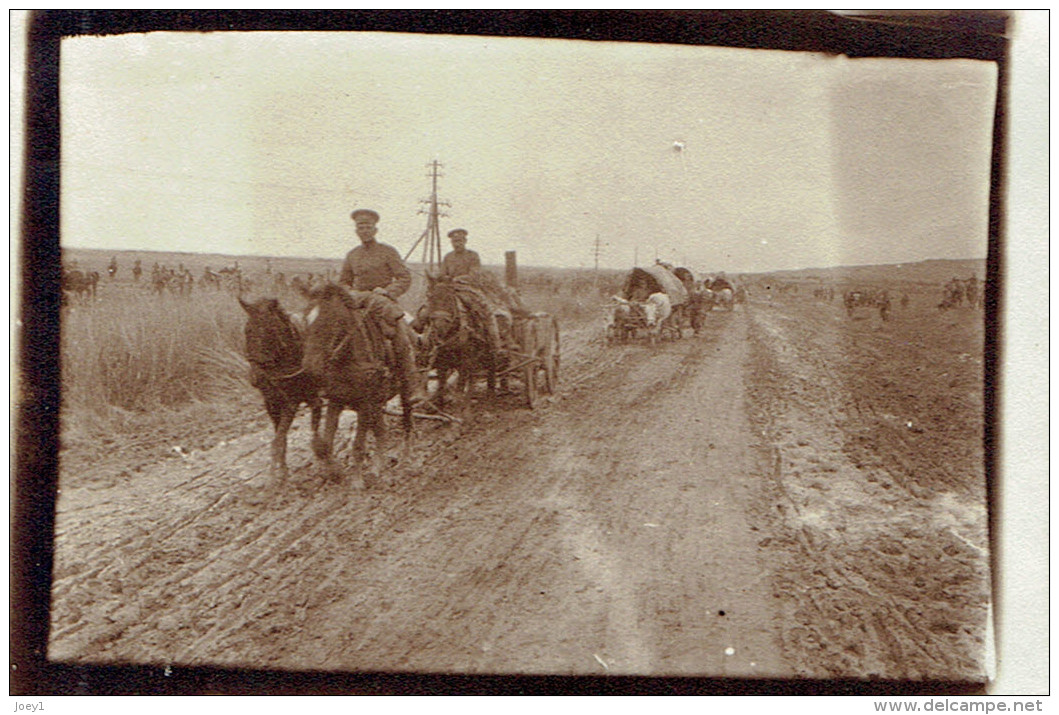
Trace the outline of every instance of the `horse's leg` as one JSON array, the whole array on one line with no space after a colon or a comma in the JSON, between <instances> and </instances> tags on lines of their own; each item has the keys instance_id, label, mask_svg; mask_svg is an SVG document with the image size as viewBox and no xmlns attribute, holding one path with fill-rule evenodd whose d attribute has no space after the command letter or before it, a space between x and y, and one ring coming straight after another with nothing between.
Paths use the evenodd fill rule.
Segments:
<instances>
[{"instance_id":1,"label":"horse's leg","mask_svg":"<svg viewBox=\"0 0 1059 715\"><path fill-rule=\"evenodd\" d=\"M470 411L470 387L471 381L468 374L470 369L465 365L461 365L457 372L456 392L457 396L457 408L460 418L465 420Z\"/></svg>"},{"instance_id":2,"label":"horse's leg","mask_svg":"<svg viewBox=\"0 0 1059 715\"><path fill-rule=\"evenodd\" d=\"M277 420L274 420L274 435L271 447L271 472L275 487L281 487L289 475L286 463L286 454L289 430L296 413L297 405L288 403L282 406Z\"/></svg>"},{"instance_id":3,"label":"horse's leg","mask_svg":"<svg viewBox=\"0 0 1059 715\"><path fill-rule=\"evenodd\" d=\"M447 383L450 374L450 370L447 366L437 368L437 376L438 384L434 399L435 404L439 407L444 407L446 398L445 394Z\"/></svg>"},{"instance_id":4,"label":"horse's leg","mask_svg":"<svg viewBox=\"0 0 1059 715\"><path fill-rule=\"evenodd\" d=\"M458 379L457 388L465 405L469 405L474 384L475 374L474 367L469 364L465 364L458 372Z\"/></svg>"},{"instance_id":5,"label":"horse's leg","mask_svg":"<svg viewBox=\"0 0 1059 715\"><path fill-rule=\"evenodd\" d=\"M353 471L351 479L353 489L358 490L365 488L365 484L363 476L363 464L366 452L366 439L371 423L371 417L367 410L357 410L356 431L353 446Z\"/></svg>"},{"instance_id":6,"label":"horse's leg","mask_svg":"<svg viewBox=\"0 0 1059 715\"><path fill-rule=\"evenodd\" d=\"M287 478L288 474L285 461L287 438L290 426L294 417L294 411L290 405L285 404L282 398L275 393L263 392L265 407L272 423L274 432L270 448L270 475L277 486Z\"/></svg>"},{"instance_id":7,"label":"horse's leg","mask_svg":"<svg viewBox=\"0 0 1059 715\"><path fill-rule=\"evenodd\" d=\"M317 434L313 436L312 446L315 456L324 463L325 478L329 480L337 480L340 476L340 472L335 465L332 456L332 449L333 441L343 407L340 403L329 400L324 421L324 430L323 435Z\"/></svg>"},{"instance_id":8,"label":"horse's leg","mask_svg":"<svg viewBox=\"0 0 1059 715\"><path fill-rule=\"evenodd\" d=\"M317 397L309 401L310 410L311 433L314 438L319 432L319 428L321 420L322 410L322 403Z\"/></svg>"},{"instance_id":9,"label":"horse's leg","mask_svg":"<svg viewBox=\"0 0 1059 715\"><path fill-rule=\"evenodd\" d=\"M373 405L366 410L367 421L364 426L365 432L370 428L375 437L375 451L373 461L373 468L368 471L365 477L365 488L374 488L383 476L386 465L387 433L386 424L382 412L381 405Z\"/></svg>"},{"instance_id":10,"label":"horse's leg","mask_svg":"<svg viewBox=\"0 0 1059 715\"><path fill-rule=\"evenodd\" d=\"M498 374L498 368L497 363L494 357L491 356L486 359L485 363L487 390L490 399L495 399L497 390L497 383L499 378L499 386L502 393L508 393L508 378L507 374Z\"/></svg>"},{"instance_id":11,"label":"horse's leg","mask_svg":"<svg viewBox=\"0 0 1059 715\"><path fill-rule=\"evenodd\" d=\"M486 358L485 365L487 388L487 394L492 401L496 398L497 374L497 366L494 356L491 355ZM504 382L504 388L506 392L507 379L505 375L500 377Z\"/></svg>"},{"instance_id":12,"label":"horse's leg","mask_svg":"<svg viewBox=\"0 0 1059 715\"><path fill-rule=\"evenodd\" d=\"M403 432L402 460L407 461L411 455L412 442L414 438L414 423L412 406L403 406L401 423ZM380 414L379 418L385 431L385 418Z\"/></svg>"}]
</instances>

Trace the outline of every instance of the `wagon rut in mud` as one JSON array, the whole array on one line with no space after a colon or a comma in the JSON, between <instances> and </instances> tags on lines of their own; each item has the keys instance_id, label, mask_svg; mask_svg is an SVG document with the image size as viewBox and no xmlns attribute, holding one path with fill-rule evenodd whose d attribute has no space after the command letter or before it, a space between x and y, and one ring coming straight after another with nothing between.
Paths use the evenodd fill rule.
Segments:
<instances>
[{"instance_id":1,"label":"wagon rut in mud","mask_svg":"<svg viewBox=\"0 0 1059 715\"><path fill-rule=\"evenodd\" d=\"M660 345L606 348L590 330L565 332L560 394L534 412L512 407L514 396L480 408L462 429L423 425L412 461L396 467L379 490L351 494L321 482L309 461L303 416L291 436L291 483L265 499L268 431L259 429L210 449L188 452L121 478L65 463L59 502L50 658L70 662L245 666L304 670L745 676L981 677L981 623L984 619L984 538L973 492L915 484L888 464L865 465L871 456L852 442L851 405L880 412L879 404L849 397L852 381L825 358L783 360L801 345L776 308L750 305L733 313L713 314L704 336ZM882 607L901 627L887 629L871 619ZM911 495L917 489L937 495L925 506Z\"/></svg>"}]
</instances>

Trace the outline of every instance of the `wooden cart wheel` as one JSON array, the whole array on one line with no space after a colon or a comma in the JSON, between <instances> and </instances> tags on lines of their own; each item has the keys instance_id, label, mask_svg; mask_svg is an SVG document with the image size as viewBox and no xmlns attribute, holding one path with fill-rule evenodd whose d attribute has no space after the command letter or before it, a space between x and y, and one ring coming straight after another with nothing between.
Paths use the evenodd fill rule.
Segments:
<instances>
[{"instance_id":1,"label":"wooden cart wheel","mask_svg":"<svg viewBox=\"0 0 1059 715\"><path fill-rule=\"evenodd\" d=\"M560 345L558 324L554 324L551 338L552 344L552 350L550 351L551 359L546 361L543 367L545 374L545 391L549 394L554 394L558 386L560 357Z\"/></svg>"}]
</instances>

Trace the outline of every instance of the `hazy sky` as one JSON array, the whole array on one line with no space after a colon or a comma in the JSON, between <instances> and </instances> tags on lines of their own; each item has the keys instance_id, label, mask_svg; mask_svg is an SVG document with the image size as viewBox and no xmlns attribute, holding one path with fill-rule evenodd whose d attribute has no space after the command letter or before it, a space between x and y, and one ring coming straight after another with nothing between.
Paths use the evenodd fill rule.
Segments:
<instances>
[{"instance_id":1,"label":"hazy sky","mask_svg":"<svg viewBox=\"0 0 1059 715\"><path fill-rule=\"evenodd\" d=\"M451 204L441 222L442 233L460 225L486 263L501 264L505 250L517 250L520 265L592 266L594 240L603 241L599 264L621 269L659 257L702 270L753 271L845 264L909 262L931 258L982 258L986 254L990 152L997 69L985 62L863 59L774 51L582 41L360 33L160 33L64 39L62 47L62 242L66 246L340 258L357 241L349 215L352 208L372 207L382 215L379 238L406 253L427 226L421 202L430 192L427 163L440 160L439 197Z\"/></svg>"}]
</instances>

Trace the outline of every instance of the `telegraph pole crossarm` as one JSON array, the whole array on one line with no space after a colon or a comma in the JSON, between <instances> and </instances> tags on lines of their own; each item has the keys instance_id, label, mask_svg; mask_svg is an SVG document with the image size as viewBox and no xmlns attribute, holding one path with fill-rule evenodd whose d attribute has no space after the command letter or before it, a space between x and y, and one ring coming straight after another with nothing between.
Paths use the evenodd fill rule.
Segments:
<instances>
[{"instance_id":1,"label":"telegraph pole crossarm","mask_svg":"<svg viewBox=\"0 0 1059 715\"><path fill-rule=\"evenodd\" d=\"M442 251L439 221L439 216L444 215L439 212L439 205L449 207L448 202L439 202L437 196L437 185L441 164L435 159L426 166L431 170L428 175L432 181L432 189L430 199L420 202L428 205L428 218L427 227L423 234L416 242L408 253L409 257L417 246L426 239L423 250L423 261L427 266L428 273L435 275L439 272L442 255Z\"/></svg>"}]
</instances>

